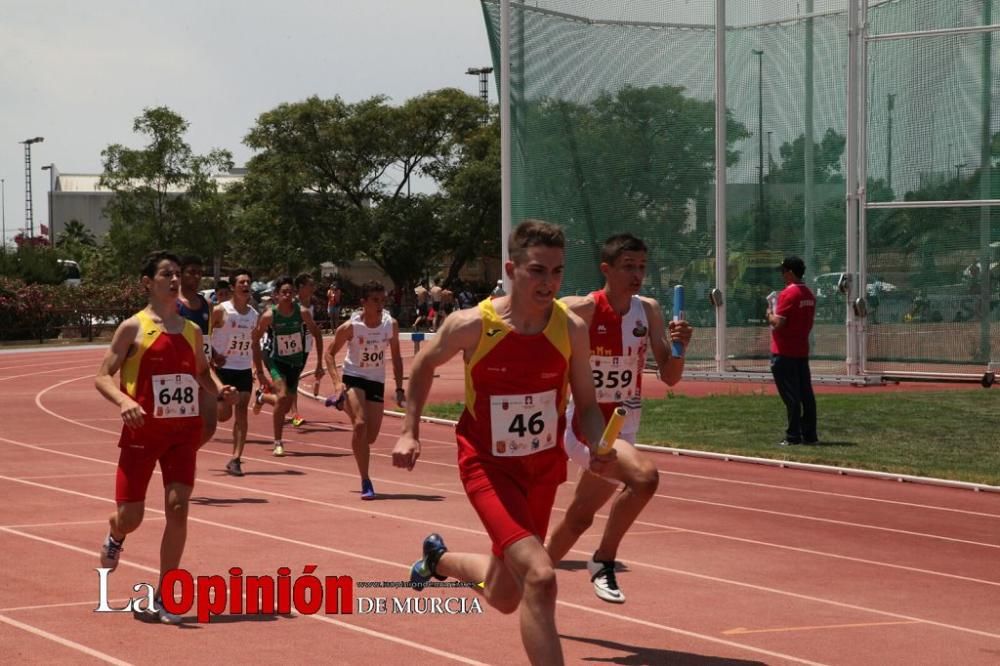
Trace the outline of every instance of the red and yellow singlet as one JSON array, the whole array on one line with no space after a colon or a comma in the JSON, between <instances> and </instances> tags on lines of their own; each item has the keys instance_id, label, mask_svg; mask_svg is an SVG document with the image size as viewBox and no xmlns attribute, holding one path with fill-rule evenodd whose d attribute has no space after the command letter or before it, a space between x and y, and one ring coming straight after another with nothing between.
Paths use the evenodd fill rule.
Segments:
<instances>
[{"instance_id":1,"label":"red and yellow singlet","mask_svg":"<svg viewBox=\"0 0 1000 666\"><path fill-rule=\"evenodd\" d=\"M196 355L199 351L196 346L197 326L186 319L183 332L175 334L167 333L144 310L136 314L140 327L135 343L138 349L124 361L120 373L120 389L140 405L146 413L144 426L137 431L132 431L130 439L141 443L143 437L139 434L172 432L202 428L199 410ZM131 430L127 426L123 430L123 441L125 433Z\"/></svg>"},{"instance_id":2,"label":"red and yellow singlet","mask_svg":"<svg viewBox=\"0 0 1000 666\"><path fill-rule=\"evenodd\" d=\"M466 405L456 430L459 468L463 478L472 471L483 466L501 469L524 485L541 482L558 484L566 479L566 456L563 445L570 351L567 309L556 300L548 324L541 333L530 335L515 333L497 314L491 300L484 300L478 305L482 321L482 329L478 346L465 368Z\"/></svg>"}]
</instances>

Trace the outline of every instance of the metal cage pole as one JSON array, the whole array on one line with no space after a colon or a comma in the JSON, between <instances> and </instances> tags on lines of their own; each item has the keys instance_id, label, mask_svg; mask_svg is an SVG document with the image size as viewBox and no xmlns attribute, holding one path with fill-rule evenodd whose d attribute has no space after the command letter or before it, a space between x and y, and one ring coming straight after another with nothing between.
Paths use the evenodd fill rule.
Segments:
<instances>
[{"instance_id":1,"label":"metal cage pole","mask_svg":"<svg viewBox=\"0 0 1000 666\"><path fill-rule=\"evenodd\" d=\"M810 16L806 19L805 32L805 59L804 160L804 197L803 201L804 225L804 259L808 270L813 271L813 275L819 275L815 247L815 208L814 107L814 19L811 15L814 9L813 0L807 0L806 11Z\"/></svg>"},{"instance_id":2,"label":"metal cage pole","mask_svg":"<svg viewBox=\"0 0 1000 666\"><path fill-rule=\"evenodd\" d=\"M867 21L869 0L860 0L859 37L857 44L859 50L858 59L859 76L858 81L858 136L859 146L857 167L859 184L857 204L858 224L858 252L857 299L866 304L867 298L867 216L866 208L867 198L868 148L868 58L867 51L868 25ZM867 306L855 319L855 332L858 374L865 374L867 362Z\"/></svg>"},{"instance_id":3,"label":"metal cage pole","mask_svg":"<svg viewBox=\"0 0 1000 666\"><path fill-rule=\"evenodd\" d=\"M509 259L507 241L512 229L512 135L510 102L511 92L511 69L510 65L511 53L510 45L511 37L511 0L501 0L500 7L500 97L501 155L501 275L506 293L510 293L510 282L505 270L506 263Z\"/></svg>"},{"instance_id":4,"label":"metal cage pole","mask_svg":"<svg viewBox=\"0 0 1000 666\"><path fill-rule=\"evenodd\" d=\"M991 208L984 205L980 210L980 326L979 355L988 368L992 368L991 347L991 275L993 258L990 251L991 223ZM991 195L992 176L991 135L991 92L992 72L991 64L992 42L992 32L984 32L982 36L981 77L981 136L980 199L989 199ZM991 0L983 0L983 10L982 21L984 25L990 25L992 21Z\"/></svg>"},{"instance_id":5,"label":"metal cage pole","mask_svg":"<svg viewBox=\"0 0 1000 666\"><path fill-rule=\"evenodd\" d=\"M726 0L716 0L715 29L715 190L715 277L717 289L724 294L727 277L727 252L726 248L727 234L726 205L726 145L727 141L726 112ZM726 298L715 302L716 322L716 341L715 350L716 372L726 372L727 352L727 319Z\"/></svg>"},{"instance_id":6,"label":"metal cage pole","mask_svg":"<svg viewBox=\"0 0 1000 666\"><path fill-rule=\"evenodd\" d=\"M857 272L858 184L857 164L858 156L858 8L859 0L850 0L848 7L848 61L846 103L847 118L846 209L846 272L853 278ZM848 376L856 376L858 371L856 338L854 334L854 318L852 304L854 287L850 284L847 294L846 321L846 371Z\"/></svg>"}]
</instances>

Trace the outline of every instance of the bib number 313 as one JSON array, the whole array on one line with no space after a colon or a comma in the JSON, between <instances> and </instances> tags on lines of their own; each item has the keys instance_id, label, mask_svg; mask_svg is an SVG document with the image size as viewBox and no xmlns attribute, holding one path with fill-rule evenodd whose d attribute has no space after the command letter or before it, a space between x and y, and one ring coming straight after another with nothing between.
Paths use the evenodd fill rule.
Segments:
<instances>
[{"instance_id":1,"label":"bib number 313","mask_svg":"<svg viewBox=\"0 0 1000 666\"><path fill-rule=\"evenodd\" d=\"M490 396L491 416L492 451L495 456L522 456L531 455L555 446L558 423L558 415L555 390L535 394Z\"/></svg>"},{"instance_id":2,"label":"bib number 313","mask_svg":"<svg viewBox=\"0 0 1000 666\"><path fill-rule=\"evenodd\" d=\"M199 416L199 387L195 378L189 374L173 374L171 375L154 375L152 379L155 404L154 418L175 418Z\"/></svg>"}]
</instances>

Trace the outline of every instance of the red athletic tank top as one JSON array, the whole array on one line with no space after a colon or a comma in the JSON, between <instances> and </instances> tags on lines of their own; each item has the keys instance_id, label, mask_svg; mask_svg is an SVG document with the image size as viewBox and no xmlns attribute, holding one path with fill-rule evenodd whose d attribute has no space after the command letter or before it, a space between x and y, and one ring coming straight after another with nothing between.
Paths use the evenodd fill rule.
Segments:
<instances>
[{"instance_id":1,"label":"red athletic tank top","mask_svg":"<svg viewBox=\"0 0 1000 666\"><path fill-rule=\"evenodd\" d=\"M120 374L120 388L142 407L146 414L143 427L138 431L153 434L171 431L202 428L199 412L196 356L196 325L186 319L183 332L176 334L167 333L143 310L136 315L141 328L135 343L139 349L123 363Z\"/></svg>"},{"instance_id":2,"label":"red athletic tank top","mask_svg":"<svg viewBox=\"0 0 1000 666\"><path fill-rule=\"evenodd\" d=\"M482 327L479 343L465 370L466 397L464 410L456 429L459 469L463 476L475 468L483 465L502 469L525 484L533 482L560 483L566 479L566 455L563 445L570 351L567 309L557 300L545 329L539 334L525 335L514 332L496 313L491 298L479 303Z\"/></svg>"}]
</instances>

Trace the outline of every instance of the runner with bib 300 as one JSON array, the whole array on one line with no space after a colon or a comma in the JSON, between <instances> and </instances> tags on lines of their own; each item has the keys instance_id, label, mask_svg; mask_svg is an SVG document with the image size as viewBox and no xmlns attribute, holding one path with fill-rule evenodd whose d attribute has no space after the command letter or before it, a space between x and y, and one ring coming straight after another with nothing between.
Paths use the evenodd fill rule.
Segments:
<instances>
[{"instance_id":1,"label":"runner with bib 300","mask_svg":"<svg viewBox=\"0 0 1000 666\"><path fill-rule=\"evenodd\" d=\"M335 391L332 401L344 400L344 406L352 425L352 449L361 477L361 500L373 500L377 497L369 474L370 448L379 435L383 418L386 368L387 356L390 351L395 382L395 401L400 408L406 403L403 389L403 365L399 344L398 324L385 309L386 292L383 283L371 280L361 286L361 309L338 327L333 341L327 351L326 362ZM336 355L345 344L347 348L342 375L338 375Z\"/></svg>"}]
</instances>

